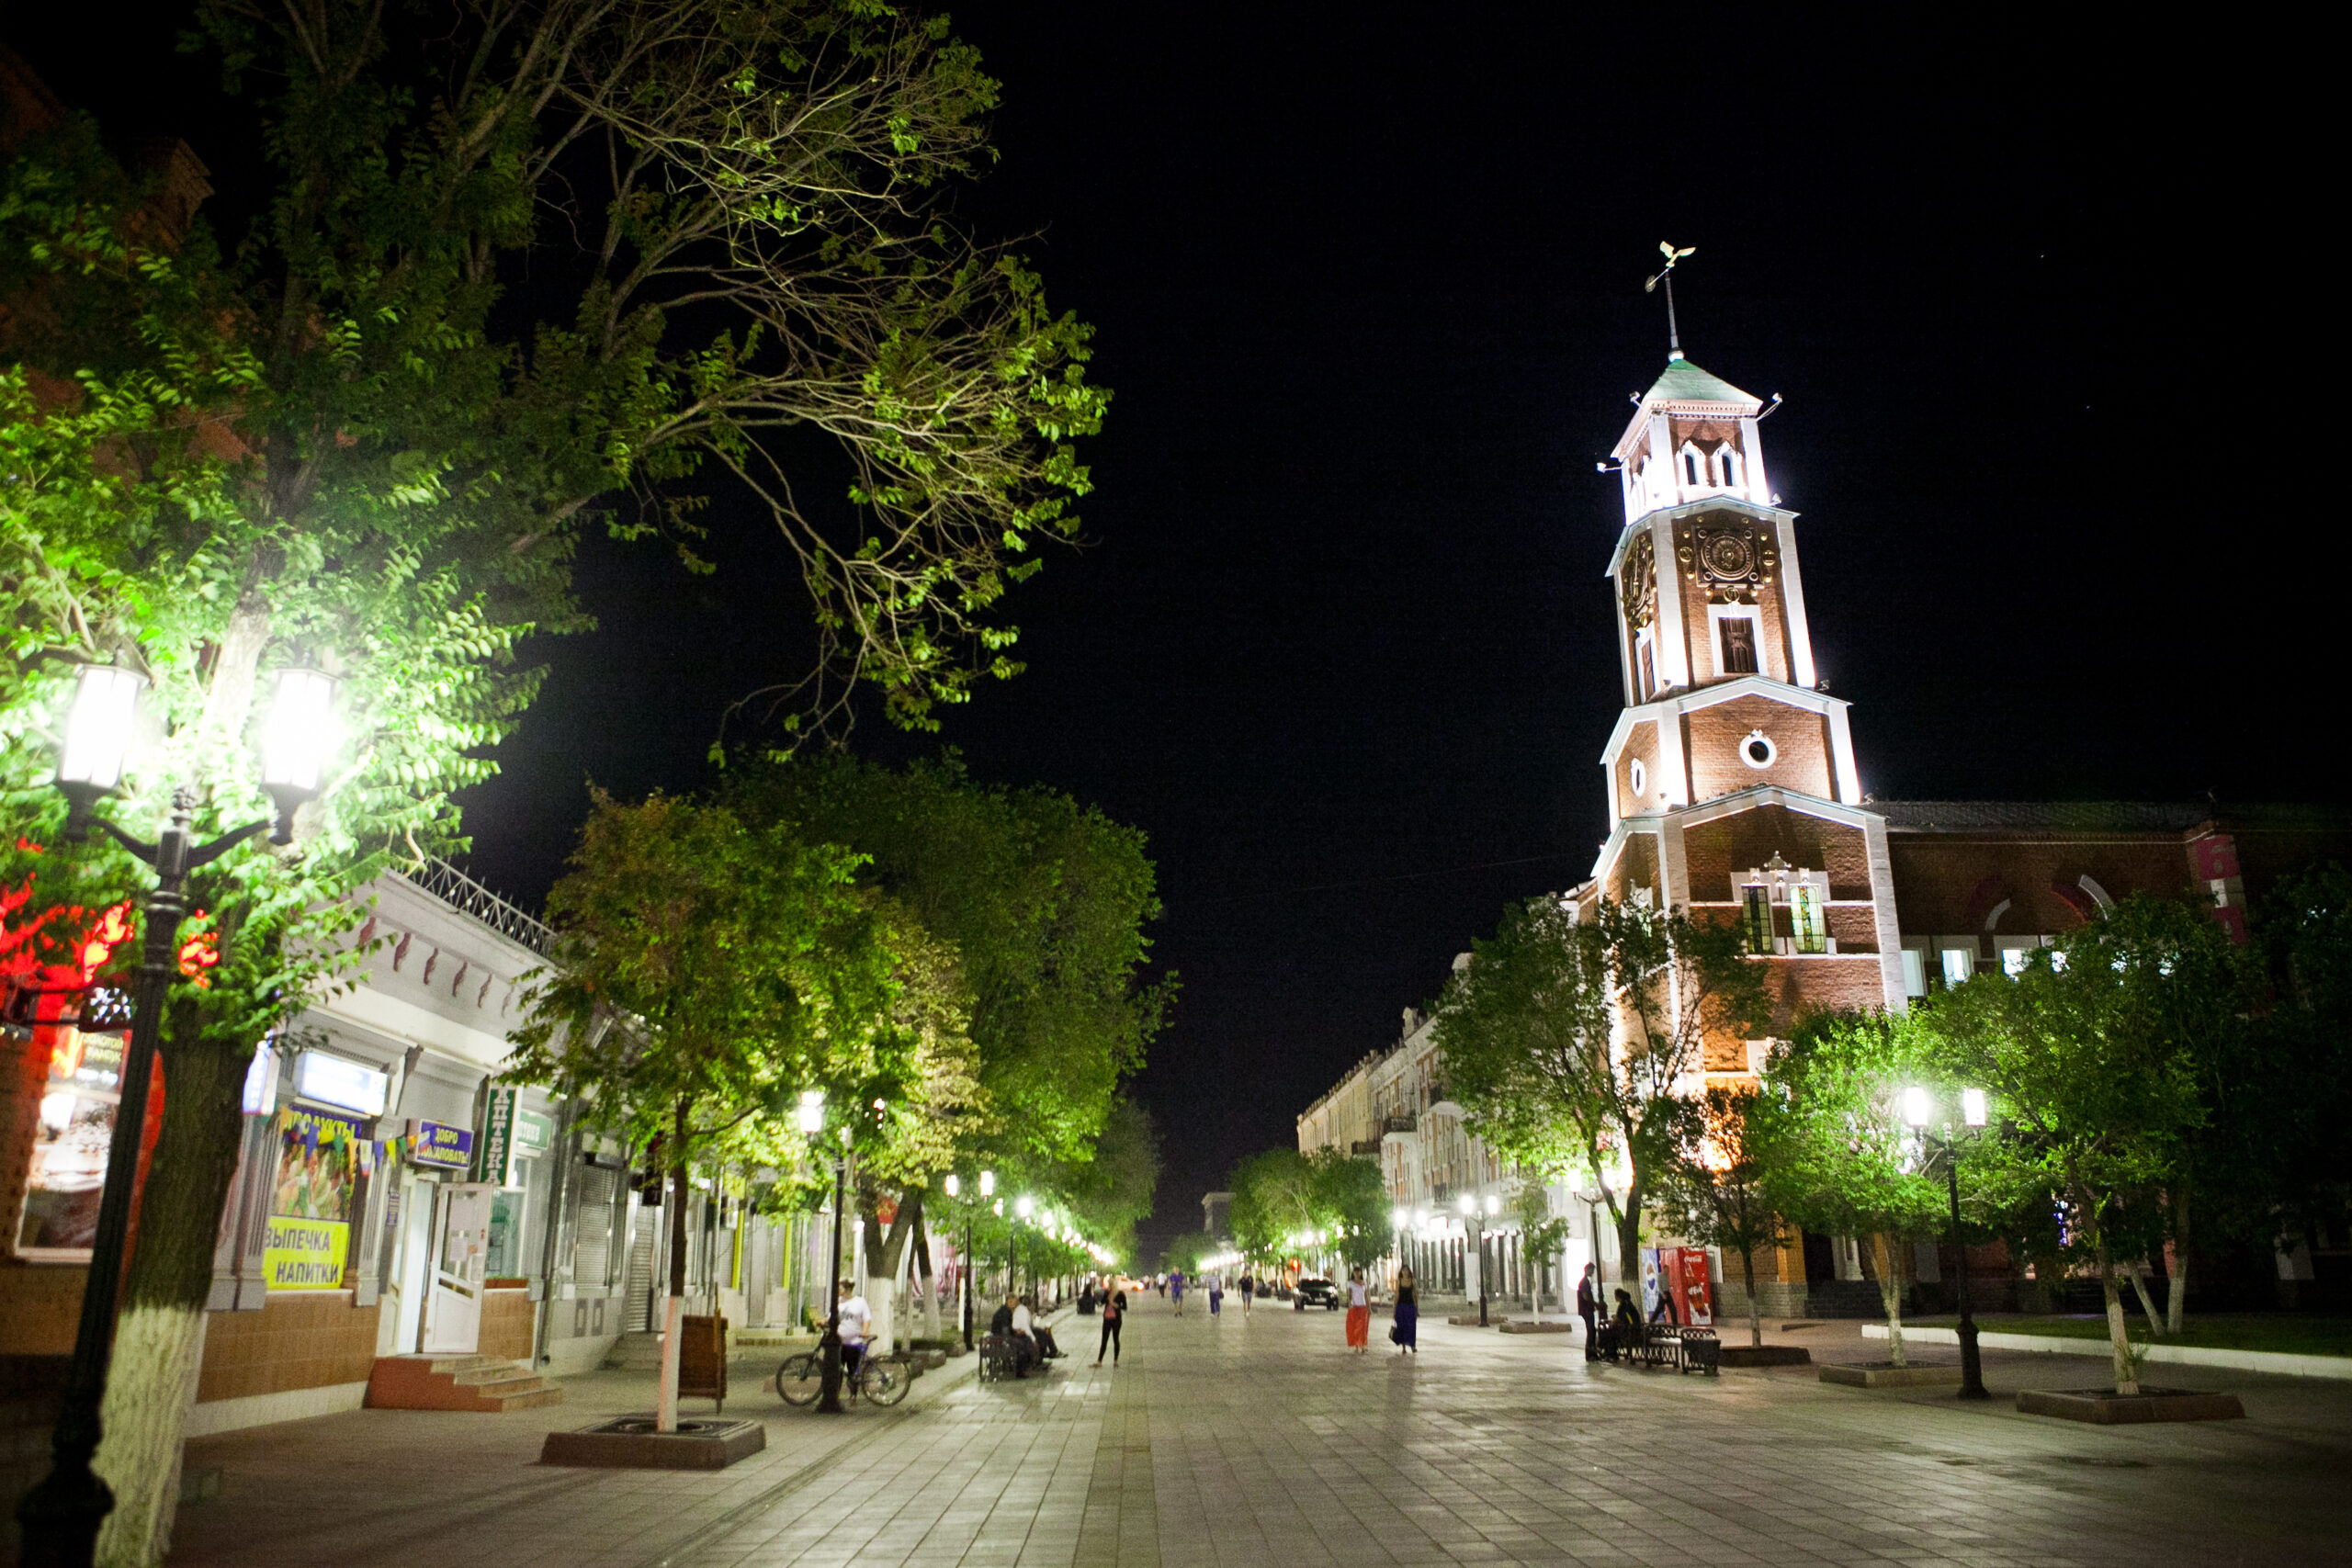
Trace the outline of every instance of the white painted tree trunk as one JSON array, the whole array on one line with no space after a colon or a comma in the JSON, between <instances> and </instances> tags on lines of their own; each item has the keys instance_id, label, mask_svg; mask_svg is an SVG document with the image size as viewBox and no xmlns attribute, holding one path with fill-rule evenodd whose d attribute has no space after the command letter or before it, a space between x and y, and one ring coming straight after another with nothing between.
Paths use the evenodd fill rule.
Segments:
<instances>
[{"instance_id":1,"label":"white painted tree trunk","mask_svg":"<svg viewBox=\"0 0 2352 1568\"><path fill-rule=\"evenodd\" d=\"M1901 1319L1902 1282L1899 1270L1899 1247L1892 1245L1885 1235L1880 1233L1872 1237L1874 1261L1878 1264L1879 1284L1888 1321L1889 1361L1894 1368L1907 1365Z\"/></svg>"},{"instance_id":2,"label":"white painted tree trunk","mask_svg":"<svg viewBox=\"0 0 2352 1568\"><path fill-rule=\"evenodd\" d=\"M153 1568L167 1551L180 1489L186 1419L195 1393L205 1329L202 1307L127 1307L119 1316L112 1368L101 1413L104 1437L93 1466L115 1494L116 1506L101 1528L95 1561L104 1568Z\"/></svg>"},{"instance_id":3,"label":"white painted tree trunk","mask_svg":"<svg viewBox=\"0 0 2352 1568\"><path fill-rule=\"evenodd\" d=\"M863 1292L872 1316L868 1337L868 1348L878 1354L888 1355L892 1352L895 1331L895 1281L888 1278L868 1277L865 1280Z\"/></svg>"},{"instance_id":4,"label":"white painted tree trunk","mask_svg":"<svg viewBox=\"0 0 2352 1568\"><path fill-rule=\"evenodd\" d=\"M2129 1272L2136 1293L2151 1326L2153 1336L2161 1338L2165 1332L2165 1325L2162 1315L2147 1286L2143 1264L2134 1263Z\"/></svg>"},{"instance_id":5,"label":"white painted tree trunk","mask_svg":"<svg viewBox=\"0 0 2352 1568\"><path fill-rule=\"evenodd\" d=\"M661 1353L659 1388L657 1398L657 1430L664 1433L676 1431L678 1411L684 1298L675 1294L665 1296L664 1326Z\"/></svg>"},{"instance_id":6,"label":"white painted tree trunk","mask_svg":"<svg viewBox=\"0 0 2352 1568\"><path fill-rule=\"evenodd\" d=\"M2116 1393L2125 1395L2137 1395L2136 1363L2130 1345L2124 1308L2113 1265L2104 1244L2098 1249L2107 1320L2109 1332Z\"/></svg>"}]
</instances>

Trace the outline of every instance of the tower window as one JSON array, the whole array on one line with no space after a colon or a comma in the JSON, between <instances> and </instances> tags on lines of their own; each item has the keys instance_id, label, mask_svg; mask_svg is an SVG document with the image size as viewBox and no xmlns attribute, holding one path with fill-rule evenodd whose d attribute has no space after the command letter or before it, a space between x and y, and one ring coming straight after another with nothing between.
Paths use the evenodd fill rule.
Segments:
<instances>
[{"instance_id":1,"label":"tower window","mask_svg":"<svg viewBox=\"0 0 2352 1568\"><path fill-rule=\"evenodd\" d=\"M1723 488L1734 490L1740 488L1742 481L1739 457L1731 446L1727 443L1716 450L1715 458Z\"/></svg>"},{"instance_id":2,"label":"tower window","mask_svg":"<svg viewBox=\"0 0 2352 1568\"><path fill-rule=\"evenodd\" d=\"M1772 915L1769 886L1760 883L1750 883L1743 886L1742 927L1747 947L1751 953L1769 954L1775 950Z\"/></svg>"},{"instance_id":3,"label":"tower window","mask_svg":"<svg viewBox=\"0 0 2352 1568\"><path fill-rule=\"evenodd\" d=\"M1638 692L1641 700L1646 702L1654 696L1657 690L1654 647L1650 633L1645 629L1637 634L1635 651Z\"/></svg>"},{"instance_id":4,"label":"tower window","mask_svg":"<svg viewBox=\"0 0 2352 1568\"><path fill-rule=\"evenodd\" d=\"M1703 483L1700 456L1695 450L1686 449L1682 455L1688 485L1692 488L1700 488Z\"/></svg>"},{"instance_id":5,"label":"tower window","mask_svg":"<svg viewBox=\"0 0 2352 1568\"><path fill-rule=\"evenodd\" d=\"M1725 615L1718 621L1720 668L1724 674L1756 673L1758 668L1755 619L1746 615Z\"/></svg>"}]
</instances>

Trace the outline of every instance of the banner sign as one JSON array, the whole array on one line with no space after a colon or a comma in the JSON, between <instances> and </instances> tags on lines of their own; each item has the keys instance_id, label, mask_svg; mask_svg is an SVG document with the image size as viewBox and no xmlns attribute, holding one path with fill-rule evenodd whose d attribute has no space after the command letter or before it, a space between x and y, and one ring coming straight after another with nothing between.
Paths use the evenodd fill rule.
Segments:
<instances>
[{"instance_id":1,"label":"banner sign","mask_svg":"<svg viewBox=\"0 0 2352 1568\"><path fill-rule=\"evenodd\" d=\"M421 1167L464 1171L471 1166L474 1134L470 1129L427 1121L412 1122L407 1153L412 1163Z\"/></svg>"},{"instance_id":2,"label":"banner sign","mask_svg":"<svg viewBox=\"0 0 2352 1568\"><path fill-rule=\"evenodd\" d=\"M554 1119L544 1114L518 1108L514 1113L514 1151L515 1158L525 1159L539 1157L547 1153L554 1142L555 1127Z\"/></svg>"},{"instance_id":3,"label":"banner sign","mask_svg":"<svg viewBox=\"0 0 2352 1568\"><path fill-rule=\"evenodd\" d=\"M517 1089L492 1086L485 1091L479 1159L474 1179L503 1187L510 1184L512 1160L514 1156L514 1132Z\"/></svg>"},{"instance_id":4,"label":"banner sign","mask_svg":"<svg viewBox=\"0 0 2352 1568\"><path fill-rule=\"evenodd\" d=\"M356 1182L372 1150L356 1119L289 1107L277 1115L282 1141L266 1233L264 1261L266 1288L285 1291L341 1289L343 1283Z\"/></svg>"}]
</instances>

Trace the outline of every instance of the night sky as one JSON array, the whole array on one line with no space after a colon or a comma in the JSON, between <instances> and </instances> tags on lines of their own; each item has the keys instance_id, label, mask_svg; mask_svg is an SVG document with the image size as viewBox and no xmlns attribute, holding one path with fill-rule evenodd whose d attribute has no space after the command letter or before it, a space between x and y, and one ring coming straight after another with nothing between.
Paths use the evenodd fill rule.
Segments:
<instances>
[{"instance_id":1,"label":"night sky","mask_svg":"<svg viewBox=\"0 0 2352 1568\"><path fill-rule=\"evenodd\" d=\"M1181 1005L1136 1087L1168 1139L1155 1237L1199 1226L1198 1199L1242 1156L1294 1138L1294 1115L1437 992L1450 962L1509 900L1580 881L1606 827L1597 758L1622 700L1603 570L1622 520L1614 480L1594 473L1666 355L1662 302L1640 291L1661 239L1696 247L1677 285L1690 359L1784 409L1763 430L1775 488L1794 511L1821 671L1853 708L1865 787L1885 797L2342 799L2345 788L2303 707L2316 696L2335 546L2272 526L2343 446L2293 400L2333 370L2296 318L2303 204L2287 143L2228 40L1941 30L1844 10L1829 24L1706 10L1022 4L956 12L1004 85L1000 170L960 199L963 217L996 234L1027 231L1055 300L1098 325L1097 377L1118 394L1093 463L1084 550L1059 553L1013 603L1029 666L919 741L863 726L860 750L901 758L952 743L983 779L1060 787L1149 832L1167 906L1155 953L1183 976ZM721 707L788 669L806 612L779 548L723 502L714 515L719 577L692 581L651 547L591 544L580 582L601 629L545 649L552 678L493 783L468 803L477 875L532 905L558 872L590 779L622 793L696 786ZM154 117L198 99L197 66L91 57L17 27L8 35L75 102ZM229 116L175 125L216 167Z\"/></svg>"}]
</instances>

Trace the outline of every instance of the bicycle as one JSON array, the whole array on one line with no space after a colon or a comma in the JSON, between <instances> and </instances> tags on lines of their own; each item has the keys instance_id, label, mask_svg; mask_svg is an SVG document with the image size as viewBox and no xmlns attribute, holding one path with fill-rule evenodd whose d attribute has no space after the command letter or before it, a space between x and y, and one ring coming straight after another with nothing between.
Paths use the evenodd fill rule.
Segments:
<instances>
[{"instance_id":1,"label":"bicycle","mask_svg":"<svg viewBox=\"0 0 2352 1568\"><path fill-rule=\"evenodd\" d=\"M911 1380L907 1366L872 1354L861 1356L854 1370L844 1367L842 1380L843 1391L886 1408L902 1402L910 1390ZM778 1393L787 1404L802 1408L815 1404L822 1393L823 1358L819 1352L804 1352L785 1359L775 1380Z\"/></svg>"}]
</instances>

